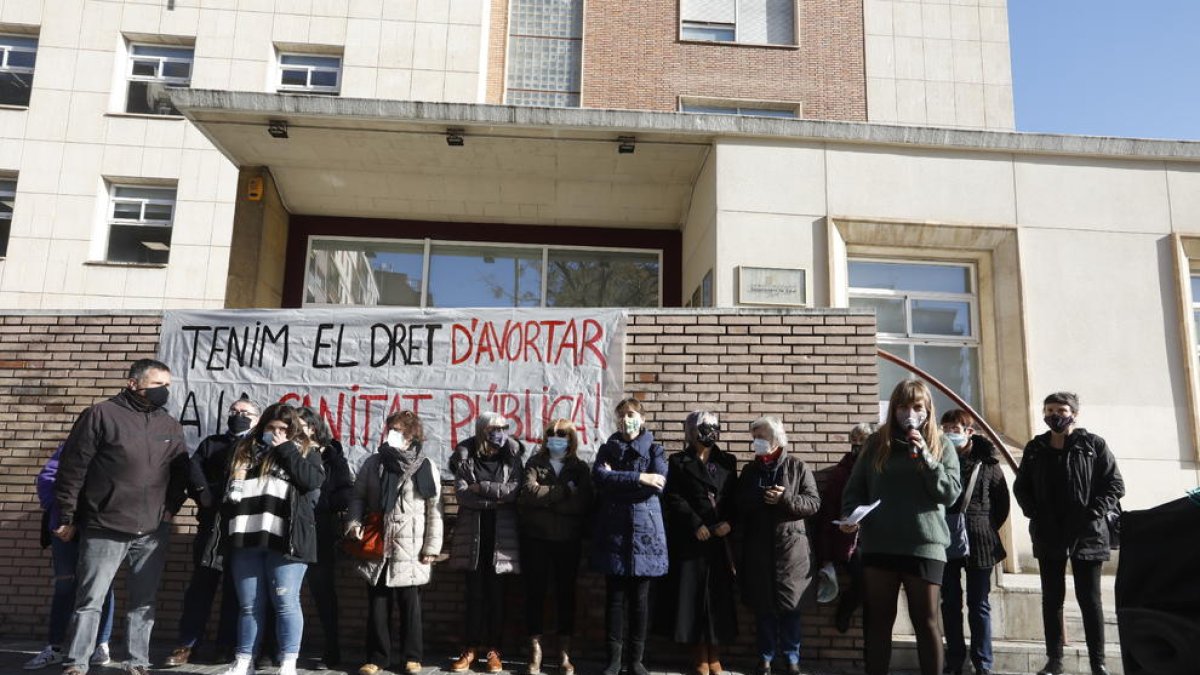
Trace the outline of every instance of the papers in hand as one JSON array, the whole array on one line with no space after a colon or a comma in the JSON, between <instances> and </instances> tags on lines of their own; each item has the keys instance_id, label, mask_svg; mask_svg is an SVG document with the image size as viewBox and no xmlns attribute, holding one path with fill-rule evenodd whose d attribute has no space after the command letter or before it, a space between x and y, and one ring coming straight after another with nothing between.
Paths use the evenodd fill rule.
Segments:
<instances>
[{"instance_id":1,"label":"papers in hand","mask_svg":"<svg viewBox=\"0 0 1200 675\"><path fill-rule=\"evenodd\" d=\"M856 507L847 518L840 520L834 520L832 524L843 525L841 524L854 525L860 523L866 516L880 504L881 500L877 500L870 504Z\"/></svg>"}]
</instances>

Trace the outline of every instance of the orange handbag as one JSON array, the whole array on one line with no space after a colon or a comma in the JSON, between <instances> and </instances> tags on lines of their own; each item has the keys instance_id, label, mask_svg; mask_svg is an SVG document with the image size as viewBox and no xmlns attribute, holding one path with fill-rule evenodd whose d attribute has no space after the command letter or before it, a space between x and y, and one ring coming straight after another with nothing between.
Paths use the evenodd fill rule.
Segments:
<instances>
[{"instance_id":1,"label":"orange handbag","mask_svg":"<svg viewBox=\"0 0 1200 675\"><path fill-rule=\"evenodd\" d=\"M363 535L361 539L347 538L343 540L343 547L346 553L355 558L368 561L383 560L385 547L383 533L382 514L377 512L367 514L362 523Z\"/></svg>"}]
</instances>

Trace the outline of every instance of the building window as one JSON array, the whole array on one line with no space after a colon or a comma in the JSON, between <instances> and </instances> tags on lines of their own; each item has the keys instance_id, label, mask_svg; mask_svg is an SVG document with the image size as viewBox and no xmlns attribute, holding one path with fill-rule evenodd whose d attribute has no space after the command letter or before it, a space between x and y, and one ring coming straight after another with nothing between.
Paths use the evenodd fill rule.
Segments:
<instances>
[{"instance_id":1,"label":"building window","mask_svg":"<svg viewBox=\"0 0 1200 675\"><path fill-rule=\"evenodd\" d=\"M701 114L721 114L792 119L800 118L799 106L792 104L781 104L746 102L723 104L712 102L693 102L683 101L680 107L682 112Z\"/></svg>"},{"instance_id":2,"label":"building window","mask_svg":"<svg viewBox=\"0 0 1200 675\"><path fill-rule=\"evenodd\" d=\"M1191 308L1193 320L1193 330L1196 343L1193 347L1196 356L1200 359L1200 274L1194 274L1190 276L1191 298Z\"/></svg>"},{"instance_id":3,"label":"building window","mask_svg":"<svg viewBox=\"0 0 1200 675\"><path fill-rule=\"evenodd\" d=\"M154 187L135 185L114 185L110 189L109 232L106 260L111 262L155 264L164 264L168 262L176 199L176 189L172 187Z\"/></svg>"},{"instance_id":4,"label":"building window","mask_svg":"<svg viewBox=\"0 0 1200 675\"><path fill-rule=\"evenodd\" d=\"M796 45L795 0L681 0L681 14L680 39L687 40L717 42L733 42L751 44Z\"/></svg>"},{"instance_id":5,"label":"building window","mask_svg":"<svg viewBox=\"0 0 1200 675\"><path fill-rule=\"evenodd\" d=\"M277 67L279 76L278 91L336 95L340 92L341 56L280 52Z\"/></svg>"},{"instance_id":6,"label":"building window","mask_svg":"<svg viewBox=\"0 0 1200 675\"><path fill-rule=\"evenodd\" d=\"M158 115L180 115L179 111L171 103L167 87L188 87L191 79L194 53L192 48L141 44L129 44L129 66L125 112L130 113Z\"/></svg>"},{"instance_id":7,"label":"building window","mask_svg":"<svg viewBox=\"0 0 1200 675\"><path fill-rule=\"evenodd\" d=\"M879 348L894 354L924 370L949 387L976 410L981 410L979 359L978 295L973 265L925 262L907 262L858 259L849 261L849 306L873 309L876 314ZM879 363L879 387L881 402L885 402L894 386L902 380L914 376L908 371L882 359ZM958 407L939 391L934 390L934 405L939 412Z\"/></svg>"},{"instance_id":8,"label":"building window","mask_svg":"<svg viewBox=\"0 0 1200 675\"><path fill-rule=\"evenodd\" d=\"M661 307L661 255L659 251L527 245L507 245L424 240L399 241L362 238L311 237L309 244L303 300L305 306L332 305L433 307Z\"/></svg>"},{"instance_id":9,"label":"building window","mask_svg":"<svg viewBox=\"0 0 1200 675\"><path fill-rule=\"evenodd\" d=\"M583 19L582 0L511 0L510 11L506 90L506 104L557 107L576 107L580 105Z\"/></svg>"},{"instance_id":10,"label":"building window","mask_svg":"<svg viewBox=\"0 0 1200 675\"><path fill-rule=\"evenodd\" d=\"M16 189L16 179L0 177L0 257L6 256L15 205Z\"/></svg>"},{"instance_id":11,"label":"building window","mask_svg":"<svg viewBox=\"0 0 1200 675\"><path fill-rule=\"evenodd\" d=\"M37 51L38 39L27 36L0 34L0 105L7 105L27 107L29 104Z\"/></svg>"}]
</instances>

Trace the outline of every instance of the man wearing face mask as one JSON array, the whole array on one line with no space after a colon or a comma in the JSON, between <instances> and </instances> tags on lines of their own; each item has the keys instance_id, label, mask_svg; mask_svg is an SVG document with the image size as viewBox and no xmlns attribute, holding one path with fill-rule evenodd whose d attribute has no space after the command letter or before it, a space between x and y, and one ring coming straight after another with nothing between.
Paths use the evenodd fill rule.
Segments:
<instances>
[{"instance_id":1,"label":"man wearing face mask","mask_svg":"<svg viewBox=\"0 0 1200 675\"><path fill-rule=\"evenodd\" d=\"M77 599L64 675L86 674L99 623L101 604L123 560L130 561L127 585L129 672L144 675L149 669L149 642L154 620L155 597L166 557L170 521L183 503L189 474L188 456L180 424L165 411L172 375L165 363L143 358L130 366L126 388L111 398L88 408L78 417L63 447L55 489L60 515L54 535L68 542L79 532L80 542L77 570Z\"/></svg>"},{"instance_id":2,"label":"man wearing face mask","mask_svg":"<svg viewBox=\"0 0 1200 675\"><path fill-rule=\"evenodd\" d=\"M191 457L191 495L198 507L197 513L198 525L193 544L193 571L185 595L179 626L179 642L163 665L173 667L187 664L193 657L193 651L203 636L214 600L220 588L222 599L214 658L221 663L231 660L236 640L237 602L232 584L222 584L222 558L220 548L220 535L213 537L218 518L218 507L229 479L230 456L237 441L244 437L258 421L262 410L244 394L227 411L226 430L203 439Z\"/></svg>"},{"instance_id":3,"label":"man wearing face mask","mask_svg":"<svg viewBox=\"0 0 1200 675\"><path fill-rule=\"evenodd\" d=\"M1065 595L1065 569L1069 558L1075 583L1075 594L1081 610L1092 675L1106 675L1104 624L1100 582L1101 565L1110 558L1109 536L1106 519L1126 490L1114 457L1103 438L1075 425L1080 410L1077 395L1067 392L1057 392L1045 397L1043 410L1045 423L1050 430L1034 438L1026 445L1013 488L1015 498L1029 521L1034 557L1038 559L1041 580L1043 619L1048 662L1038 675L1058 675L1064 672L1063 655L1062 614Z\"/></svg>"}]
</instances>

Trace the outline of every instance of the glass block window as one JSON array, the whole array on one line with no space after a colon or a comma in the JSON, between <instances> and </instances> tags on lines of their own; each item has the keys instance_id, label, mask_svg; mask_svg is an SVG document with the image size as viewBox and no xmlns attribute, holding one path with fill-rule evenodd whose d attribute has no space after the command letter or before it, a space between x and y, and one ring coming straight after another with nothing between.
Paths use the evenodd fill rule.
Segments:
<instances>
[{"instance_id":1,"label":"glass block window","mask_svg":"<svg viewBox=\"0 0 1200 675\"><path fill-rule=\"evenodd\" d=\"M795 119L799 117L797 106L767 107L771 104L744 103L725 105L720 105L708 103L698 104L684 102L681 106L681 112L701 114L725 114L749 116Z\"/></svg>"},{"instance_id":2,"label":"glass block window","mask_svg":"<svg viewBox=\"0 0 1200 675\"><path fill-rule=\"evenodd\" d=\"M876 313L878 346L921 368L951 388L977 411L981 405L978 314L978 298L973 269L970 265L904 261L850 260L849 265L849 306L873 309ZM879 359L879 397L885 403L896 383L915 375L891 362ZM935 388L934 403L938 413L957 406Z\"/></svg>"},{"instance_id":3,"label":"glass block window","mask_svg":"<svg viewBox=\"0 0 1200 675\"><path fill-rule=\"evenodd\" d=\"M340 91L341 57L335 56L292 53L280 53L277 68L279 78L278 92L296 92L337 95Z\"/></svg>"},{"instance_id":4,"label":"glass block window","mask_svg":"<svg viewBox=\"0 0 1200 675\"><path fill-rule=\"evenodd\" d=\"M126 112L131 113L163 115L179 115L170 100L166 87L189 87L194 57L193 48L138 44L130 44L129 65L126 105Z\"/></svg>"},{"instance_id":5,"label":"glass block window","mask_svg":"<svg viewBox=\"0 0 1200 675\"><path fill-rule=\"evenodd\" d=\"M38 42L36 38L18 35L0 34L0 105L29 106Z\"/></svg>"},{"instance_id":6,"label":"glass block window","mask_svg":"<svg viewBox=\"0 0 1200 675\"><path fill-rule=\"evenodd\" d=\"M414 241L360 238L312 237L309 242L304 299L305 306L337 305L434 307L661 307L661 251L458 242L428 240Z\"/></svg>"},{"instance_id":7,"label":"glass block window","mask_svg":"<svg viewBox=\"0 0 1200 675\"><path fill-rule=\"evenodd\" d=\"M166 264L169 258L171 237L176 199L176 189L172 187L154 187L130 185L112 185L110 189L109 234L106 261L114 262Z\"/></svg>"},{"instance_id":8,"label":"glass block window","mask_svg":"<svg viewBox=\"0 0 1200 675\"><path fill-rule=\"evenodd\" d=\"M532 105L558 107L575 107L580 104L583 20L582 0L513 0L510 6L509 36L507 62L506 102L513 105Z\"/></svg>"},{"instance_id":9,"label":"glass block window","mask_svg":"<svg viewBox=\"0 0 1200 675\"><path fill-rule=\"evenodd\" d=\"M756 44L796 45L796 0L681 0L680 38L686 40Z\"/></svg>"},{"instance_id":10,"label":"glass block window","mask_svg":"<svg viewBox=\"0 0 1200 675\"><path fill-rule=\"evenodd\" d=\"M6 256L15 205L16 189L16 179L0 177L0 257Z\"/></svg>"}]
</instances>

